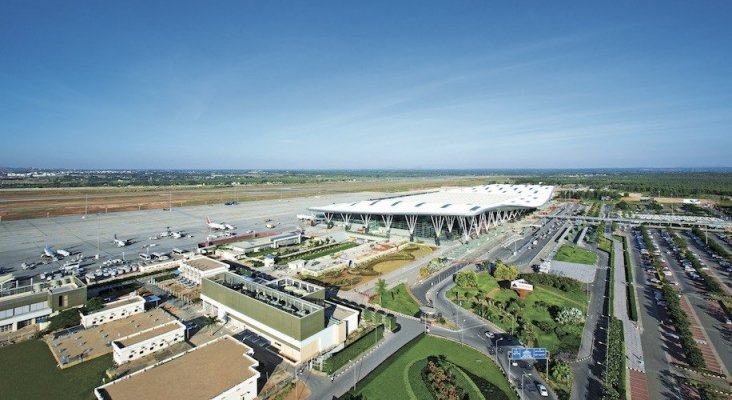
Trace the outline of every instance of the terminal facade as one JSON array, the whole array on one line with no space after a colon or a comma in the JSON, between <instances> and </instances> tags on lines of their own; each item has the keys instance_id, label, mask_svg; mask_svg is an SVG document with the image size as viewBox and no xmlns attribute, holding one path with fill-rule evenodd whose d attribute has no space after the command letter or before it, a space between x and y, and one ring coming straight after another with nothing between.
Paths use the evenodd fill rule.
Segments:
<instances>
[{"instance_id":1,"label":"terminal facade","mask_svg":"<svg viewBox=\"0 0 732 400\"><path fill-rule=\"evenodd\" d=\"M0 332L13 332L20 329L37 324L42 328L48 323L48 319L59 312L67 309L84 306L87 299L87 286L74 276L67 276L62 278L21 287L3 290L0 294Z\"/></svg>"},{"instance_id":2,"label":"terminal facade","mask_svg":"<svg viewBox=\"0 0 732 400\"><path fill-rule=\"evenodd\" d=\"M410 237L434 238L438 241L443 238L450 238L459 235L465 240L485 232L501 223L509 221L530 210L542 207L551 201L554 186L492 184L465 188L447 188L435 191L347 203L310 207L309 210L321 214L325 222L332 223L338 219L347 226L353 223L359 224L367 231L374 229L381 230L389 234L394 230L404 232Z\"/></svg>"},{"instance_id":3,"label":"terminal facade","mask_svg":"<svg viewBox=\"0 0 732 400\"><path fill-rule=\"evenodd\" d=\"M222 321L235 324L248 329L268 339L279 354L292 363L296 364L313 359L325 352L332 351L341 347L349 334L357 330L359 313L355 310L325 301L325 289L316 285L288 278L277 279L269 282L258 283L229 272L225 272L215 276L203 279L201 295L204 310L207 314L216 316Z\"/></svg>"}]
</instances>

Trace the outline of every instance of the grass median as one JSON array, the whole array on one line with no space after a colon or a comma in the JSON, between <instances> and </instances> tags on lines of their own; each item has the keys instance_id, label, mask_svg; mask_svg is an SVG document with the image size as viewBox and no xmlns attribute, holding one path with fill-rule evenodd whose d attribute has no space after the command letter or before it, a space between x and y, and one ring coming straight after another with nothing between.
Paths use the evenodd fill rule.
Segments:
<instances>
[{"instance_id":1,"label":"grass median","mask_svg":"<svg viewBox=\"0 0 732 400\"><path fill-rule=\"evenodd\" d=\"M554 257L554 260L590 265L595 265L597 261L597 254L592 251L569 245L563 245Z\"/></svg>"},{"instance_id":2,"label":"grass median","mask_svg":"<svg viewBox=\"0 0 732 400\"><path fill-rule=\"evenodd\" d=\"M418 304L410 294L405 284L401 283L385 292L382 299L378 294L372 299L371 303L378 304L382 307L399 313L411 316L416 316L420 313L420 308Z\"/></svg>"},{"instance_id":3,"label":"grass median","mask_svg":"<svg viewBox=\"0 0 732 400\"><path fill-rule=\"evenodd\" d=\"M508 382L493 361L483 354L470 347L461 345L452 341L431 336L420 336L396 352L357 385L355 396L360 396L364 399L411 399L418 400L430 397L425 397L429 392L420 374L422 361L431 356L445 355L447 361L461 370L457 380L466 385L467 393L475 394L475 388L479 391L482 398L500 400L517 399ZM472 382L464 381L465 377Z\"/></svg>"}]
</instances>

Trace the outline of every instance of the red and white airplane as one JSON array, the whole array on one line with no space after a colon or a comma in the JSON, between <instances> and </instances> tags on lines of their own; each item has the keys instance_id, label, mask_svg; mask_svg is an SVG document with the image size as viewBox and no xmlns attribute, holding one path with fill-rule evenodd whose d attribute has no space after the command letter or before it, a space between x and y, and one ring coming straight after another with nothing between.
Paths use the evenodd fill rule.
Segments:
<instances>
[{"instance_id":1,"label":"red and white airplane","mask_svg":"<svg viewBox=\"0 0 732 400\"><path fill-rule=\"evenodd\" d=\"M232 225L224 223L220 223L212 222L210 218L207 217L206 220L207 225L209 229L216 230L232 230L237 229Z\"/></svg>"}]
</instances>

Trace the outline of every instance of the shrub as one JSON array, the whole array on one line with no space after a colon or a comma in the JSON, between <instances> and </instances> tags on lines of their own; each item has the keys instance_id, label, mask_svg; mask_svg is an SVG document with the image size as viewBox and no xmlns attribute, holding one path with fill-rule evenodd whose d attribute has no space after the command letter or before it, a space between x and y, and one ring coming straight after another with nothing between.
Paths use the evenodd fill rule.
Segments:
<instances>
[{"instance_id":1,"label":"shrub","mask_svg":"<svg viewBox=\"0 0 732 400\"><path fill-rule=\"evenodd\" d=\"M580 291L584 290L580 282L571 278L541 273L533 273L529 274L523 274L522 277L531 284L539 284L553 287L566 292Z\"/></svg>"},{"instance_id":2,"label":"shrub","mask_svg":"<svg viewBox=\"0 0 732 400\"><path fill-rule=\"evenodd\" d=\"M563 325L575 325L584 322L584 316L581 310L573 307L565 307L560 310L555 319L558 324Z\"/></svg>"}]
</instances>

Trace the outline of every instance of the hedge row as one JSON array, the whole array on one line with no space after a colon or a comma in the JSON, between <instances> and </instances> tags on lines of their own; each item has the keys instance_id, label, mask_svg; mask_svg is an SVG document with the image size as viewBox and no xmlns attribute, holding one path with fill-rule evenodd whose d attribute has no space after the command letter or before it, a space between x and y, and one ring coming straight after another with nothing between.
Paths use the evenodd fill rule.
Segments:
<instances>
[{"instance_id":1,"label":"hedge row","mask_svg":"<svg viewBox=\"0 0 732 400\"><path fill-rule=\"evenodd\" d=\"M603 381L604 390L603 399L612 400L622 400L626 399L625 374L625 353L623 327L622 322L616 318L612 318L609 325L607 357L605 375Z\"/></svg>"},{"instance_id":2,"label":"hedge row","mask_svg":"<svg viewBox=\"0 0 732 400\"><path fill-rule=\"evenodd\" d=\"M698 368L705 368L706 366L701 352L690 330L690 323L684 311L681 309L679 297L675 290L669 284L664 283L662 289L663 297L665 301L668 314L675 326L681 342L681 346L686 356L687 362L691 367Z\"/></svg>"},{"instance_id":3,"label":"hedge row","mask_svg":"<svg viewBox=\"0 0 732 400\"><path fill-rule=\"evenodd\" d=\"M540 273L530 273L521 275L526 281L532 284L539 284L556 288L563 291L570 292L583 291L582 283L577 280L567 277L553 275Z\"/></svg>"},{"instance_id":4,"label":"hedge row","mask_svg":"<svg viewBox=\"0 0 732 400\"><path fill-rule=\"evenodd\" d=\"M328 359L323 362L323 372L330 374L335 372L351 360L354 360L370 348L376 345L383 337L384 327L380 325L375 328L361 336L361 337Z\"/></svg>"},{"instance_id":5,"label":"hedge row","mask_svg":"<svg viewBox=\"0 0 732 400\"><path fill-rule=\"evenodd\" d=\"M624 262L626 278L628 284L626 288L627 292L627 296L628 302L627 302L629 318L634 321L638 320L636 301L631 263L630 253L627 242L628 238L622 238L623 244Z\"/></svg>"}]
</instances>

